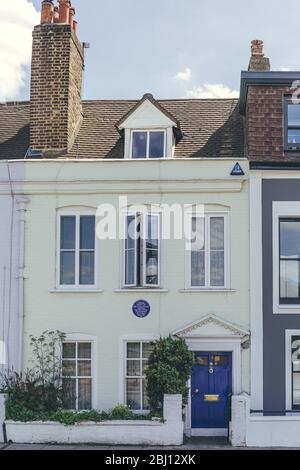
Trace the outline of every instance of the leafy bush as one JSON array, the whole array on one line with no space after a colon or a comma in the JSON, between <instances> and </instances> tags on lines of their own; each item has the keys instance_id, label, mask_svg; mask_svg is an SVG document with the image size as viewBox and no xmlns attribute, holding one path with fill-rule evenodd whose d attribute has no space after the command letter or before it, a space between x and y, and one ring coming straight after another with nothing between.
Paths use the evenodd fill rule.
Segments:
<instances>
[{"instance_id":1,"label":"leafy bush","mask_svg":"<svg viewBox=\"0 0 300 470\"><path fill-rule=\"evenodd\" d=\"M149 358L148 365L146 369L147 391L152 412L158 413L162 413L164 394L182 394L183 398L183 403L186 404L188 399L188 391L187 382L190 376L193 363L193 354L189 350L184 340L167 337L152 343L152 352Z\"/></svg>"},{"instance_id":2,"label":"leafy bush","mask_svg":"<svg viewBox=\"0 0 300 470\"><path fill-rule=\"evenodd\" d=\"M39 421L44 422L48 421L62 424L66 426L70 426L84 422L94 422L96 423L105 421L120 420L151 420L153 416L149 415L145 416L133 414L130 409L123 405L118 405L108 412L101 412L96 410L84 411L69 411L61 409L51 413L39 412L21 408L15 409L13 415L6 418L14 421L27 422L35 422Z\"/></svg>"},{"instance_id":3,"label":"leafy bush","mask_svg":"<svg viewBox=\"0 0 300 470\"><path fill-rule=\"evenodd\" d=\"M31 336L31 346L33 351L32 368L27 370L24 374L19 374L14 371L8 371L1 375L0 379L1 387L1 391L7 394L6 407L6 412L7 418L13 420L17 419L26 421L31 420L32 416L37 413L42 415L52 413L58 410L62 407L63 399L63 391L61 385L61 344L65 338L64 334L58 331L45 331L41 336L37 337Z\"/></svg>"}]
</instances>

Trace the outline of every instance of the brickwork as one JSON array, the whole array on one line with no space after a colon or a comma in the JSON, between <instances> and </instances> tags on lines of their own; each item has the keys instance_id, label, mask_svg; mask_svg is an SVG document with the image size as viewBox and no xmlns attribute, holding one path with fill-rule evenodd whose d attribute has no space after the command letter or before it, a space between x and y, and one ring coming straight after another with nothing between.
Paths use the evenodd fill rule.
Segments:
<instances>
[{"instance_id":1,"label":"brickwork","mask_svg":"<svg viewBox=\"0 0 300 470\"><path fill-rule=\"evenodd\" d=\"M284 139L285 129L285 115L284 104L285 96L291 96L291 89L288 87L271 86L249 86L248 89L245 124L246 144L246 155L252 161L265 161L276 162L289 161L287 162L299 161L299 152L286 152Z\"/></svg>"},{"instance_id":2,"label":"brickwork","mask_svg":"<svg viewBox=\"0 0 300 470\"><path fill-rule=\"evenodd\" d=\"M33 40L31 81L30 132L30 145L33 150L40 150L50 156L68 151L73 143L76 131L80 124L82 116L81 93L82 89L83 55L83 47L79 42L70 24L42 24L34 27Z\"/></svg>"}]
</instances>

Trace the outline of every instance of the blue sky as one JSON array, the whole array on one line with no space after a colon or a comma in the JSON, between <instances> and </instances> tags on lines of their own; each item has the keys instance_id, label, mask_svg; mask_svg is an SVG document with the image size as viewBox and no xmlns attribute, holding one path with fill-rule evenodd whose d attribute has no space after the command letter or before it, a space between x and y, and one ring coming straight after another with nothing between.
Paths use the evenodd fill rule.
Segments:
<instances>
[{"instance_id":1,"label":"blue sky","mask_svg":"<svg viewBox=\"0 0 300 470\"><path fill-rule=\"evenodd\" d=\"M300 70L300 59L297 46L300 39L300 32L297 12L299 3L295 0L252 0L248 2L237 0L217 0L211 1L192 0L73 0L73 4L76 8L80 39L90 43L91 47L86 54L86 63L84 97L90 99L139 98L146 92L152 92L156 98L192 97L202 96L208 85L222 84L232 90L238 90L240 70L247 68L250 51L250 40L256 38L264 40L266 55L270 57L273 69L287 68L293 70ZM18 98L26 100L29 96L29 65L25 69L24 85L18 92ZM31 0L35 7L40 8L40 0ZM19 1L30 2L30 0L9 0L13 3Z\"/></svg>"}]
</instances>

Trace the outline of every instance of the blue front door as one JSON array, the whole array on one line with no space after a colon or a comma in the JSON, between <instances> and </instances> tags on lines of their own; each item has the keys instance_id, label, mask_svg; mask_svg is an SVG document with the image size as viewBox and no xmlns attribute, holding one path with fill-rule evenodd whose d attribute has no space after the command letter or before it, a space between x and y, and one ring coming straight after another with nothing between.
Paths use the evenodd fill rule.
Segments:
<instances>
[{"instance_id":1,"label":"blue front door","mask_svg":"<svg viewBox=\"0 0 300 470\"><path fill-rule=\"evenodd\" d=\"M200 428L223 429L228 427L229 417L229 400L232 393L232 353L224 352L196 352L192 373L191 384L192 428Z\"/></svg>"}]
</instances>

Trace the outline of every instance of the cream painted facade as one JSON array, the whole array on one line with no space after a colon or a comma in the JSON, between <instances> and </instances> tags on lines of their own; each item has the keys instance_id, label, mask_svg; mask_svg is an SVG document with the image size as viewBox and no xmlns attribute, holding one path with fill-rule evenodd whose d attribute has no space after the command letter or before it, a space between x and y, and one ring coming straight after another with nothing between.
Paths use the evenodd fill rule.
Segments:
<instances>
[{"instance_id":1,"label":"cream painted facade","mask_svg":"<svg viewBox=\"0 0 300 470\"><path fill-rule=\"evenodd\" d=\"M185 338L184 329L188 326L186 337L192 350L234 351L234 393L249 392L249 366L250 356L248 343L242 344L240 331L249 332L249 255L248 162L242 159L240 163L246 176L229 176L236 161L228 159L168 159L157 161L121 161L61 160L25 161L25 186L19 181L13 182L14 192L28 198L25 235L25 286L23 368L30 364L29 334L37 335L46 330L58 329L66 333L68 337L92 340L94 345L93 360L93 408L108 409L125 400L124 359L124 340L149 340L176 332ZM128 196L128 204L204 204L206 212L228 211L229 231L229 281L227 289L186 290L186 263L185 240L163 240L161 248L161 289L122 289L121 281L122 249L120 240L97 241L96 268L98 272L98 285L94 291L71 290L67 291L58 290L56 285L57 235L57 214L60 209L75 210L96 210L100 204L111 203L118 207L119 196ZM151 304L151 313L146 319L136 318L132 312L132 303L142 298ZM202 331L201 320L206 318L211 327ZM24 162L13 162L16 168ZM188 415L186 427L190 427Z\"/></svg>"}]
</instances>

